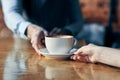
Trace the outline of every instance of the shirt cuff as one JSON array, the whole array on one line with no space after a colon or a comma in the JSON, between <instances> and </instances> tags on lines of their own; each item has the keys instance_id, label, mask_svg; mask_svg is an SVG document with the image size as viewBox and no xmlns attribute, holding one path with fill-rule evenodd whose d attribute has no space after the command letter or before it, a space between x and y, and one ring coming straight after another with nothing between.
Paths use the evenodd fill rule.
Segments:
<instances>
[{"instance_id":1,"label":"shirt cuff","mask_svg":"<svg viewBox=\"0 0 120 80\"><path fill-rule=\"evenodd\" d=\"M27 30L28 25L32 24L31 23L27 21L23 22L21 22L19 29L20 37L24 38L28 36L25 35L26 28Z\"/></svg>"}]
</instances>

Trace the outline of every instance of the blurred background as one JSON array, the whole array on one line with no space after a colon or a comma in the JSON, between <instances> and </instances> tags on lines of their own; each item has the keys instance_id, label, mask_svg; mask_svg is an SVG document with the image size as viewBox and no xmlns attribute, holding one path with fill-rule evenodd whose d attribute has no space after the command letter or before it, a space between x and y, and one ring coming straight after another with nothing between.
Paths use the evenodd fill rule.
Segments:
<instances>
[{"instance_id":1,"label":"blurred background","mask_svg":"<svg viewBox=\"0 0 120 80\"><path fill-rule=\"evenodd\" d=\"M110 0L79 0L80 6L81 6L83 15L86 22L96 23L100 23L105 26L107 25L109 19L110 13ZM112 16L115 18L115 22L114 20L112 24L112 30L113 28L116 32L120 32L120 14L119 16L120 12L120 0L116 0L117 2L117 3L114 7L115 14ZM0 38L3 38L10 37L14 34L5 26L3 18L2 10L1 7L2 7L0 4Z\"/></svg>"},{"instance_id":2,"label":"blurred background","mask_svg":"<svg viewBox=\"0 0 120 80\"><path fill-rule=\"evenodd\" d=\"M3 17L2 9L1 6L2 8L1 4L1 0L0 1L0 38L4 38L11 37L13 35L11 31L7 28L4 22Z\"/></svg>"}]
</instances>

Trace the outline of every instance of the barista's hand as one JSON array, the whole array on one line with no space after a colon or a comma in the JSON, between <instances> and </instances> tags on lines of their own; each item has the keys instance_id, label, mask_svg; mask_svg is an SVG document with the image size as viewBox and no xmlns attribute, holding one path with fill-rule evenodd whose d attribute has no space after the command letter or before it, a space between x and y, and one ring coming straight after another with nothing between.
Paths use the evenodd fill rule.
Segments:
<instances>
[{"instance_id":1,"label":"barista's hand","mask_svg":"<svg viewBox=\"0 0 120 80\"><path fill-rule=\"evenodd\" d=\"M72 59L76 61L90 62L95 63L96 62L96 58L97 58L99 52L96 52L96 50L97 46L92 44L90 44L85 46L84 46L79 49L75 52L73 56L71 56L71 60Z\"/></svg>"},{"instance_id":2,"label":"barista's hand","mask_svg":"<svg viewBox=\"0 0 120 80\"><path fill-rule=\"evenodd\" d=\"M45 47L43 43L44 39L44 38L47 34L47 31L41 27L33 24L30 24L27 29L27 35L30 40L31 40L32 46L39 55L40 53L39 49L42 48L44 48Z\"/></svg>"}]
</instances>

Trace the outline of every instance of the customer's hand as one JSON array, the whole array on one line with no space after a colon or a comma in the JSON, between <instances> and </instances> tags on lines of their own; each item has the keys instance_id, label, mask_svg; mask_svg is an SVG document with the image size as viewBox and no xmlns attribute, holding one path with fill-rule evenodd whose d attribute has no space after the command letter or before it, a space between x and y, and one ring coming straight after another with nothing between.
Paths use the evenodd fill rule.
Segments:
<instances>
[{"instance_id":1,"label":"customer's hand","mask_svg":"<svg viewBox=\"0 0 120 80\"><path fill-rule=\"evenodd\" d=\"M27 29L27 35L30 40L31 40L32 46L38 54L40 54L39 50L40 48L44 48L45 47L43 43L44 38L47 34L47 31L44 29L36 25L32 24L30 24Z\"/></svg>"},{"instance_id":2,"label":"customer's hand","mask_svg":"<svg viewBox=\"0 0 120 80\"><path fill-rule=\"evenodd\" d=\"M76 51L73 56L71 56L71 59L75 60L75 61L92 62L92 63L95 63L96 61L97 56L99 55L99 51L97 51L97 48L99 48L96 45L93 45L93 44L88 44L88 45L82 47ZM97 51L97 52L96 51Z\"/></svg>"}]
</instances>

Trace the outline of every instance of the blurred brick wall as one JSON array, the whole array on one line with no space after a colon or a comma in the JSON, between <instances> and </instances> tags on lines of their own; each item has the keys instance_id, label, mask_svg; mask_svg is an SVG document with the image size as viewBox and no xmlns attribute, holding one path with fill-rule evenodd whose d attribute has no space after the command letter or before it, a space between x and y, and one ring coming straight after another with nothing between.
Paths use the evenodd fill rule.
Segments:
<instances>
[{"instance_id":1,"label":"blurred brick wall","mask_svg":"<svg viewBox=\"0 0 120 80\"><path fill-rule=\"evenodd\" d=\"M81 6L83 15L86 21L93 22L98 22L103 24L106 25L108 21L110 13L108 12L110 11L109 6L110 1L108 0L79 0L79 2ZM7 28L6 27L3 20L2 10L0 8L0 37L8 37L12 35L12 32ZM114 23L113 26L114 30L119 31L120 33L120 0L116 0L118 1L118 5L117 5L116 9L117 15L116 13L117 17L116 15L117 20L118 21Z\"/></svg>"}]
</instances>

